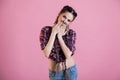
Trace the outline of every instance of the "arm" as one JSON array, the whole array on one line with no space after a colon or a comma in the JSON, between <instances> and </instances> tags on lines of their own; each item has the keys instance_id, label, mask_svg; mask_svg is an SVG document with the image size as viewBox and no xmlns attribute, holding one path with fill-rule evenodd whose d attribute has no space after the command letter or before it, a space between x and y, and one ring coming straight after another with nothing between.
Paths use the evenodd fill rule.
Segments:
<instances>
[{"instance_id":1,"label":"arm","mask_svg":"<svg viewBox=\"0 0 120 80\"><path fill-rule=\"evenodd\" d=\"M74 53L75 49L76 50L75 46L76 36L76 32L71 29L69 30L68 35L69 33L68 37L69 37L66 45L62 37L64 35L65 35L68 30L66 31L65 32L65 27L61 27L59 32L58 35L58 39L62 49L66 58L70 58Z\"/></svg>"},{"instance_id":2,"label":"arm","mask_svg":"<svg viewBox=\"0 0 120 80\"><path fill-rule=\"evenodd\" d=\"M49 56L53 46L56 34L56 33L52 31L51 35L50 36L49 40L47 44L43 50L44 53L46 57L50 57Z\"/></svg>"},{"instance_id":3,"label":"arm","mask_svg":"<svg viewBox=\"0 0 120 80\"><path fill-rule=\"evenodd\" d=\"M56 35L57 34L59 30L59 25L60 27L61 23L57 24L56 24L52 27L52 31L50 35L49 39L48 41L46 34L47 36L47 33L48 29L43 29L45 28L42 29L40 38L42 50L43 50L45 56L48 57L49 57L50 54L53 46Z\"/></svg>"},{"instance_id":4,"label":"arm","mask_svg":"<svg viewBox=\"0 0 120 80\"><path fill-rule=\"evenodd\" d=\"M70 51L70 50L66 45L64 42L64 41L61 35L58 35L58 39L60 44L65 56L67 59L71 57L72 53L72 51Z\"/></svg>"}]
</instances>

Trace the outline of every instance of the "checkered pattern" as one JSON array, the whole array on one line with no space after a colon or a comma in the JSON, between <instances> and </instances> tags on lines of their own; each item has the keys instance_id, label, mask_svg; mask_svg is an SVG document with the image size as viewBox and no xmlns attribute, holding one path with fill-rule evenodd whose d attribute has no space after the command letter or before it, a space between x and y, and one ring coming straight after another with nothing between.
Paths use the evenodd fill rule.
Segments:
<instances>
[{"instance_id":1,"label":"checkered pattern","mask_svg":"<svg viewBox=\"0 0 120 80\"><path fill-rule=\"evenodd\" d=\"M64 54L59 43L57 36L56 36L53 46L52 50L49 56L49 58L59 63L60 62L64 62L65 60L66 59ZM71 52L72 50L72 54L71 57L73 55L76 48L75 47L76 34L75 31L74 31L71 29L70 28L67 34L63 36L63 39L65 43L70 50ZM50 26L46 26L42 28L40 34L39 41L40 39L40 44L42 51L44 49L50 37L50 35L52 31L52 27Z\"/></svg>"}]
</instances>

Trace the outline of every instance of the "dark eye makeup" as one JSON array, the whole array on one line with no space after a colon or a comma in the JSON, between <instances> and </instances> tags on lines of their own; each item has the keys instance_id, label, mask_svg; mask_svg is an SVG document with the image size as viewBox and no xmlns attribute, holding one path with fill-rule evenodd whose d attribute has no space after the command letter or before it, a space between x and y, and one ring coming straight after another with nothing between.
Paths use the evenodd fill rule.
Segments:
<instances>
[{"instance_id":1,"label":"dark eye makeup","mask_svg":"<svg viewBox=\"0 0 120 80\"><path fill-rule=\"evenodd\" d=\"M63 17L66 19L66 18L65 14Z\"/></svg>"},{"instance_id":2,"label":"dark eye makeup","mask_svg":"<svg viewBox=\"0 0 120 80\"><path fill-rule=\"evenodd\" d=\"M68 19L68 22L70 22L72 21Z\"/></svg>"},{"instance_id":3,"label":"dark eye makeup","mask_svg":"<svg viewBox=\"0 0 120 80\"><path fill-rule=\"evenodd\" d=\"M67 18L64 14L63 17L64 18L66 19ZM68 22L71 22L70 18L69 20L68 18Z\"/></svg>"}]
</instances>

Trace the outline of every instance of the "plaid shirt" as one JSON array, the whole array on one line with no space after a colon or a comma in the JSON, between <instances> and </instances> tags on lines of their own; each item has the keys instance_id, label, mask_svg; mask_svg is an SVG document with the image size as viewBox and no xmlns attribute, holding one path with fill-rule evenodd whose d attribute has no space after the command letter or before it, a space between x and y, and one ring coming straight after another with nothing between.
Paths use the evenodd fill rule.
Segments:
<instances>
[{"instance_id":1,"label":"plaid shirt","mask_svg":"<svg viewBox=\"0 0 120 80\"><path fill-rule=\"evenodd\" d=\"M49 58L57 62L57 63L62 62L66 61L64 60L66 59L61 47L58 40L57 36L56 36L53 46L53 47L49 56ZM66 45L70 50L71 52L72 50L72 54L71 57L73 55L76 48L75 47L76 33L76 32L71 29L70 28L67 34L63 36L63 39ZM46 26L42 28L40 34L39 41L40 39L40 44L42 51L44 49L50 37L50 35L52 31L52 27L50 26Z\"/></svg>"}]
</instances>

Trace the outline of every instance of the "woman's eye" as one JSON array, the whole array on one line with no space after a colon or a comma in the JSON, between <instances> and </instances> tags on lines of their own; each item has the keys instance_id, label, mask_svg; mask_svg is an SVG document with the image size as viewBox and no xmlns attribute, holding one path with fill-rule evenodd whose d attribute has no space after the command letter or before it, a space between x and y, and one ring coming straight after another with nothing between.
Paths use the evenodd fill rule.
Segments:
<instances>
[{"instance_id":1,"label":"woman's eye","mask_svg":"<svg viewBox=\"0 0 120 80\"><path fill-rule=\"evenodd\" d=\"M72 22L69 20L68 18L68 22Z\"/></svg>"},{"instance_id":2,"label":"woman's eye","mask_svg":"<svg viewBox=\"0 0 120 80\"><path fill-rule=\"evenodd\" d=\"M62 16L65 18L66 18L66 16Z\"/></svg>"}]
</instances>

